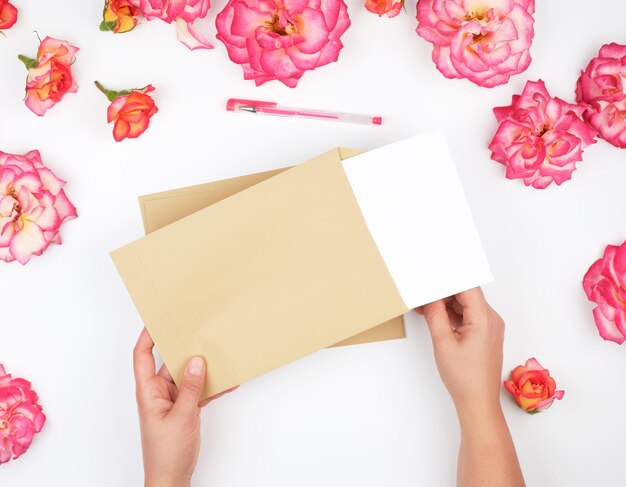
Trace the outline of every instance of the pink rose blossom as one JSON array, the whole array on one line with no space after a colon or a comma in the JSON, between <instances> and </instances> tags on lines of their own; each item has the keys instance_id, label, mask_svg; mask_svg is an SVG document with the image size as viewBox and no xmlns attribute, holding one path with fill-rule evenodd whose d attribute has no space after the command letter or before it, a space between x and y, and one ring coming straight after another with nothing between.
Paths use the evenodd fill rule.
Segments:
<instances>
[{"instance_id":1,"label":"pink rose blossom","mask_svg":"<svg viewBox=\"0 0 626 487\"><path fill-rule=\"evenodd\" d=\"M522 94L512 96L512 105L493 109L499 126L489 148L492 152L492 159L506 166L506 177L510 179L523 179L525 184L542 190L553 182L558 185L571 178L577 161L582 160L583 149L594 142L595 132L581 120L583 108L577 105L569 104L558 98L550 96L543 81L527 82Z\"/></svg>"},{"instance_id":2,"label":"pink rose blossom","mask_svg":"<svg viewBox=\"0 0 626 487\"><path fill-rule=\"evenodd\" d=\"M593 311L595 322L601 337L619 344L623 343L626 338L626 241L619 246L609 245L605 248L604 255L591 266L583 278L583 287L588 299L598 305Z\"/></svg>"},{"instance_id":3,"label":"pink rose blossom","mask_svg":"<svg viewBox=\"0 0 626 487\"><path fill-rule=\"evenodd\" d=\"M416 31L420 36L433 44L432 58L440 72L447 78L466 78L479 86L492 87L507 83L511 76L522 72L527 69L531 61L529 50L534 34L533 26L534 0L418 0L417 9L418 26Z\"/></svg>"},{"instance_id":4,"label":"pink rose blossom","mask_svg":"<svg viewBox=\"0 0 626 487\"><path fill-rule=\"evenodd\" d=\"M576 100L587 108L584 114L585 120L598 131L601 137L615 146L621 148L626 148L626 45L612 44L605 45L600 49L598 57L592 59L587 67L578 80L576 91Z\"/></svg>"},{"instance_id":5,"label":"pink rose blossom","mask_svg":"<svg viewBox=\"0 0 626 487\"><path fill-rule=\"evenodd\" d=\"M159 19L169 23L175 22L177 27L177 32L179 40L191 50L200 49L209 49L213 48L210 42L199 33L193 25L196 20L204 18L207 14L210 7L210 0L129 0L130 4L140 9L144 17L148 20Z\"/></svg>"},{"instance_id":6,"label":"pink rose blossom","mask_svg":"<svg viewBox=\"0 0 626 487\"><path fill-rule=\"evenodd\" d=\"M228 5L217 15L216 24L218 32L217 38L225 44L230 58L234 62L242 65L245 79L253 79L258 86L270 80L278 80L289 87L296 87L299 80L305 72L336 61L343 46L340 38L350 25L346 4L341 0L229 0Z\"/></svg>"},{"instance_id":7,"label":"pink rose blossom","mask_svg":"<svg viewBox=\"0 0 626 487\"><path fill-rule=\"evenodd\" d=\"M40 255L52 244L61 244L60 229L61 225L77 216L75 207L71 204L63 189L65 182L54 175L42 162L38 151L32 151L24 155L8 154L0 151L0 260L11 262L15 260L25 265L33 255Z\"/></svg>"},{"instance_id":8,"label":"pink rose blossom","mask_svg":"<svg viewBox=\"0 0 626 487\"><path fill-rule=\"evenodd\" d=\"M23 379L13 379L11 375L6 373L4 367L0 363L0 464L5 463L12 459L16 459L26 452L31 445L34 435L40 432L44 424L46 418L42 411L42 407L38 403L38 396L31 388L31 384Z\"/></svg>"}]
</instances>

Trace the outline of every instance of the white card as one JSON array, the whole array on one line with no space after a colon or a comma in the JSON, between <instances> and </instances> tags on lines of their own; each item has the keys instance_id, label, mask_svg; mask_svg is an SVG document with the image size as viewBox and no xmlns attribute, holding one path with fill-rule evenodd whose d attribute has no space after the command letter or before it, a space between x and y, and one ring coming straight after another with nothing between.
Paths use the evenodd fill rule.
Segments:
<instances>
[{"instance_id":1,"label":"white card","mask_svg":"<svg viewBox=\"0 0 626 487\"><path fill-rule=\"evenodd\" d=\"M409 309L493 281L492 275L442 131L432 130L402 141L370 151L343 161L343 166L370 232L394 281L401 297Z\"/></svg>"}]
</instances>

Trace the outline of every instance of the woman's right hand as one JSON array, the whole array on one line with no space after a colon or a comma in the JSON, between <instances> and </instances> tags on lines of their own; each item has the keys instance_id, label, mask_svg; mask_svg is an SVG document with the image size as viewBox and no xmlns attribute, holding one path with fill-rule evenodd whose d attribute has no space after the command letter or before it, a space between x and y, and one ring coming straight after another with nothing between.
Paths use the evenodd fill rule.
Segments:
<instances>
[{"instance_id":1,"label":"woman's right hand","mask_svg":"<svg viewBox=\"0 0 626 487\"><path fill-rule=\"evenodd\" d=\"M443 382L449 392L458 411L461 412L470 408L480 408L484 410L499 408L499 400L503 352L504 322L486 301L480 288L474 288L451 297L425 305L421 310L431 333L436 363Z\"/></svg>"}]
</instances>

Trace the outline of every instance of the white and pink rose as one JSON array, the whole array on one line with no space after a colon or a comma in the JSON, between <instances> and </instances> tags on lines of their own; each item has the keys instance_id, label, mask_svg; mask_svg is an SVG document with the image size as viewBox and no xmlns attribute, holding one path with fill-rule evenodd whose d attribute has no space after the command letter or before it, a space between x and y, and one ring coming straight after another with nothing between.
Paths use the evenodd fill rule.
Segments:
<instances>
[{"instance_id":1,"label":"white and pink rose","mask_svg":"<svg viewBox=\"0 0 626 487\"><path fill-rule=\"evenodd\" d=\"M418 0L417 9L417 33L423 38L433 44L432 58L440 72L447 78L465 78L480 86L491 87L507 83L511 76L525 71L531 62L530 49L534 34L534 0Z\"/></svg>"},{"instance_id":2,"label":"white and pink rose","mask_svg":"<svg viewBox=\"0 0 626 487\"><path fill-rule=\"evenodd\" d=\"M76 210L67 197L63 189L65 183L43 164L38 151L32 151L24 155L9 154L0 151L0 260L7 262L17 261L24 265L35 255L40 255L52 244L61 244L60 229L63 223L77 217Z\"/></svg>"}]
</instances>

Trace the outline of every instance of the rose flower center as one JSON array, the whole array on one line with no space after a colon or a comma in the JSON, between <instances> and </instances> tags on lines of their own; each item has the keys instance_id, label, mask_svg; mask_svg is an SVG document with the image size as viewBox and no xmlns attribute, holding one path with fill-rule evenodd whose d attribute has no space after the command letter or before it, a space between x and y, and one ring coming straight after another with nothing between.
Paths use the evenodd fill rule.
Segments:
<instances>
[{"instance_id":1,"label":"rose flower center","mask_svg":"<svg viewBox=\"0 0 626 487\"><path fill-rule=\"evenodd\" d=\"M16 215L13 221L15 221L19 219L21 215L21 210L22 210L21 206L18 202L17 198L17 194L14 188L15 187L9 187L8 190L8 195L15 199L14 210L16 213Z\"/></svg>"},{"instance_id":2,"label":"rose flower center","mask_svg":"<svg viewBox=\"0 0 626 487\"><path fill-rule=\"evenodd\" d=\"M469 11L464 18L465 21L469 21L474 20L482 21L485 17L485 11Z\"/></svg>"},{"instance_id":3,"label":"rose flower center","mask_svg":"<svg viewBox=\"0 0 626 487\"><path fill-rule=\"evenodd\" d=\"M534 393L538 395L543 395L544 385L542 382L539 382L531 380L531 386Z\"/></svg>"},{"instance_id":4,"label":"rose flower center","mask_svg":"<svg viewBox=\"0 0 626 487\"><path fill-rule=\"evenodd\" d=\"M267 21L266 24L270 30L272 32L282 36L290 35L296 32L296 26L289 22L285 26L281 25L280 16L275 12L271 21Z\"/></svg>"}]
</instances>

